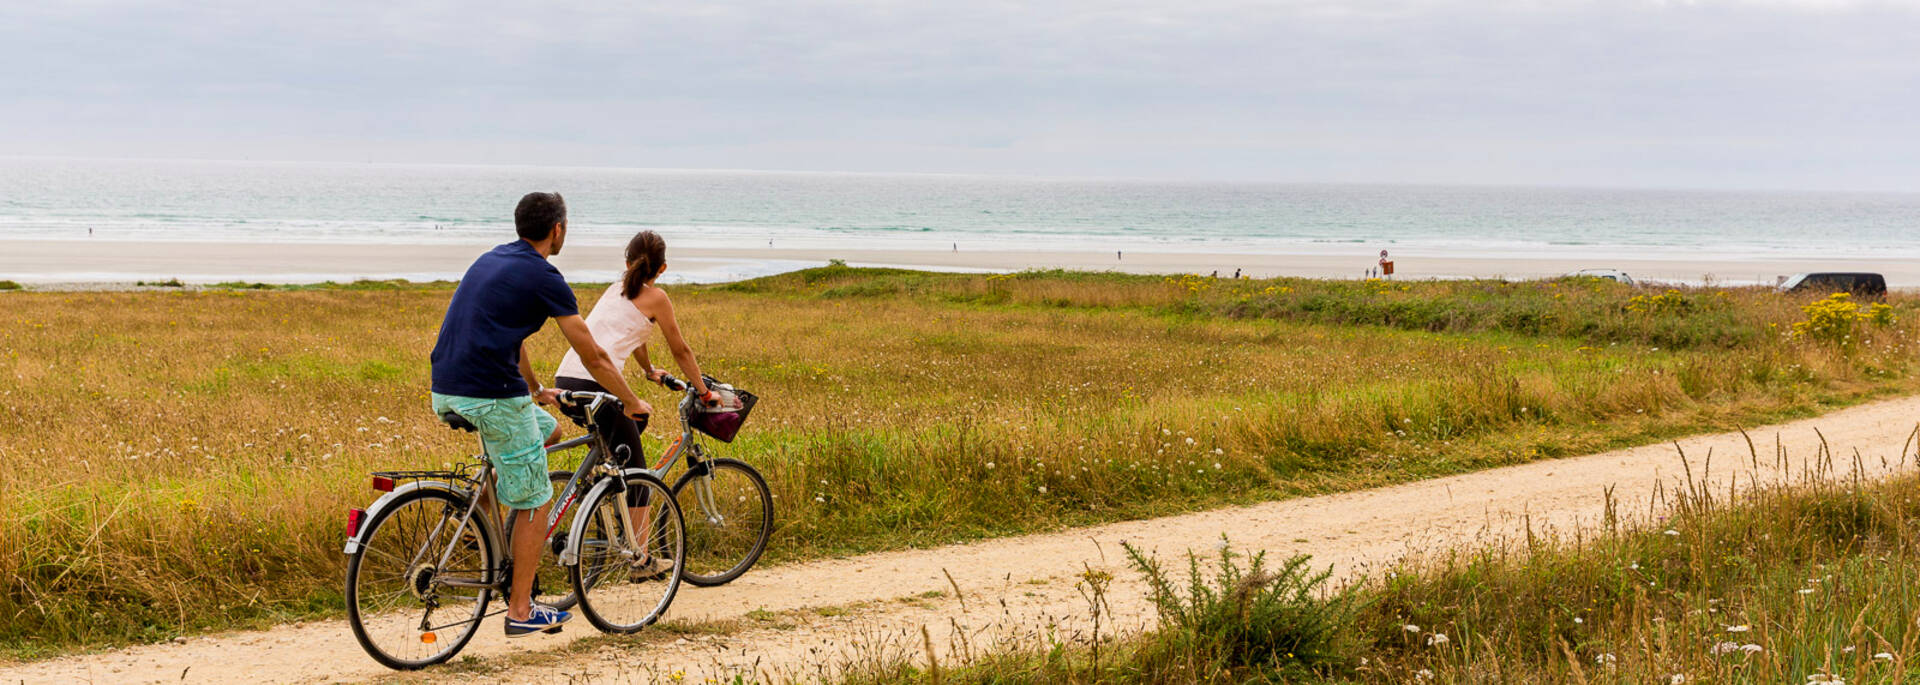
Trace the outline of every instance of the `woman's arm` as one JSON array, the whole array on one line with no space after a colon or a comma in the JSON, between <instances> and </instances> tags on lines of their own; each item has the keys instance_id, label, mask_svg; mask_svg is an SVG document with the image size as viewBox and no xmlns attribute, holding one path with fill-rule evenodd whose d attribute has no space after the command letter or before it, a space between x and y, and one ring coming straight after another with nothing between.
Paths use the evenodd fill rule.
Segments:
<instances>
[{"instance_id":1,"label":"woman's arm","mask_svg":"<svg viewBox=\"0 0 1920 685\"><path fill-rule=\"evenodd\" d=\"M705 383L694 353L685 341L679 328L671 301L662 290L656 287L647 289L639 299L643 300L640 307L644 313L649 314L667 342L671 353L680 369L687 375L687 381L697 388L703 398L711 392Z\"/></svg>"},{"instance_id":2,"label":"woman's arm","mask_svg":"<svg viewBox=\"0 0 1920 685\"><path fill-rule=\"evenodd\" d=\"M664 371L653 366L650 361L647 345L643 343L633 352L632 357L641 369L649 382L659 382L659 377Z\"/></svg>"}]
</instances>

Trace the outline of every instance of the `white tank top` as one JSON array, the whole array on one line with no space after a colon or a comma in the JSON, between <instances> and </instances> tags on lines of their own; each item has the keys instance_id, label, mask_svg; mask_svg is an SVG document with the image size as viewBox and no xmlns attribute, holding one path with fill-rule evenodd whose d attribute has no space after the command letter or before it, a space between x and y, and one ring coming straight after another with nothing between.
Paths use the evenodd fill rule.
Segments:
<instances>
[{"instance_id":1,"label":"white tank top","mask_svg":"<svg viewBox=\"0 0 1920 685\"><path fill-rule=\"evenodd\" d=\"M615 281L602 295L585 319L595 341L608 354L617 370L624 370L624 364L634 351L646 342L652 328L652 322L621 293L621 283ZM569 349L556 372L556 376L587 380L593 380L591 373L586 369L577 352Z\"/></svg>"}]
</instances>

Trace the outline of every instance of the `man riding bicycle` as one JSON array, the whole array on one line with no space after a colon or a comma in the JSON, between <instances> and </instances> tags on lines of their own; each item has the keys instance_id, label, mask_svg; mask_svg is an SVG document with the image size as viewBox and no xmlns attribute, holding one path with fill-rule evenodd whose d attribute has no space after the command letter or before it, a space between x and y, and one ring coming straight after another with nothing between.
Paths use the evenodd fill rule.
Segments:
<instances>
[{"instance_id":1,"label":"man riding bicycle","mask_svg":"<svg viewBox=\"0 0 1920 685\"><path fill-rule=\"evenodd\" d=\"M553 318L592 378L620 401L629 416L640 420L652 413L650 405L636 396L580 316L574 293L548 258L559 253L567 233L566 207L560 194L534 192L522 197L514 213L518 240L498 246L476 259L461 279L446 312L432 356L432 408L438 414L455 413L477 427L494 468L499 499L511 511L512 575L505 633L509 637L555 631L572 616L567 612L531 603L531 590L540 560L548 502L552 495L544 445L557 435L557 420L533 403L552 404L561 391L543 388L531 369L525 341Z\"/></svg>"}]
</instances>

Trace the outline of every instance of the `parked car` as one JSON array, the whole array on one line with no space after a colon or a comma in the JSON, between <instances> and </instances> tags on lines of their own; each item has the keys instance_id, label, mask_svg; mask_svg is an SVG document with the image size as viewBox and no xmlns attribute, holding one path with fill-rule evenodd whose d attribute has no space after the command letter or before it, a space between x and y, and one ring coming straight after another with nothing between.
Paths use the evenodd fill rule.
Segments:
<instances>
[{"instance_id":1,"label":"parked car","mask_svg":"<svg viewBox=\"0 0 1920 685\"><path fill-rule=\"evenodd\" d=\"M1783 292L1799 293L1814 292L1823 294L1845 292L1864 298L1883 298L1888 289L1883 274L1863 272L1814 272L1794 275L1782 283L1779 288Z\"/></svg>"},{"instance_id":2,"label":"parked car","mask_svg":"<svg viewBox=\"0 0 1920 685\"><path fill-rule=\"evenodd\" d=\"M1597 278L1611 280L1630 286L1638 285L1628 274L1623 271L1611 269L1594 268L1596 269L1583 269L1568 273L1565 277L1574 278Z\"/></svg>"}]
</instances>

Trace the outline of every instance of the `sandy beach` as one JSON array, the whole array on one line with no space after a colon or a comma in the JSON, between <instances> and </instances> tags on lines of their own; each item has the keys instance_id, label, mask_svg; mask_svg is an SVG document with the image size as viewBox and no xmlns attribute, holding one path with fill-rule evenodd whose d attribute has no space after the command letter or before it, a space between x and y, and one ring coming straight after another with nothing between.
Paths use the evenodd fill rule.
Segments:
<instances>
[{"instance_id":1,"label":"sandy beach","mask_svg":"<svg viewBox=\"0 0 1920 685\"><path fill-rule=\"evenodd\" d=\"M246 243L0 240L0 277L42 288L82 287L176 278L188 283L212 283L235 280L285 283L394 278L428 280L456 278L487 244L431 244ZM1253 277L1361 278L1377 259L1377 248L1366 246L1307 249L1285 254L1115 251L1098 247L1074 251L1018 250L990 250L799 248L672 248L670 272L678 281L711 282L749 278L842 260L854 265L1002 272L1052 268L1150 273L1242 274ZM1883 272L1891 285L1905 289L1920 287L1920 259L1806 258L1721 258L1683 254L1663 254L1631 259L1612 257L1585 259L1567 256L1424 254L1396 251L1396 279L1420 279L1481 277L1518 279L1550 277L1585 268L1618 268L1641 280L1696 283L1773 284L1778 277L1806 271L1858 270ZM618 246L575 244L553 259L557 266L575 281L611 280L622 258Z\"/></svg>"}]
</instances>

